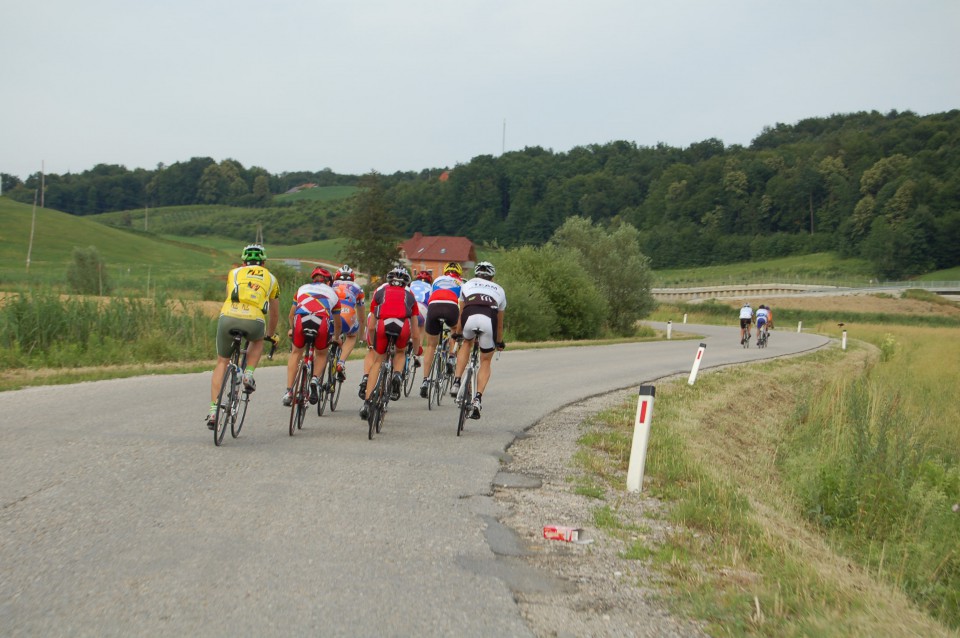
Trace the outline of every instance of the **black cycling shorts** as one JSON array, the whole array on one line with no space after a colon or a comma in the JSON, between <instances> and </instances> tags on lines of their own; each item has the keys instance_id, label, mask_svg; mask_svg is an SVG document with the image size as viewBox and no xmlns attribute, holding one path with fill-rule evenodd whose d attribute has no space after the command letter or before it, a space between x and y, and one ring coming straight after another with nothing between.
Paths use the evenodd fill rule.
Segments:
<instances>
[{"instance_id":1,"label":"black cycling shorts","mask_svg":"<svg viewBox=\"0 0 960 638\"><path fill-rule=\"evenodd\" d=\"M428 305L426 318L424 326L427 335L434 336L440 335L442 329L441 318L451 329L455 327L459 319L459 305L452 303L434 303Z\"/></svg>"}]
</instances>

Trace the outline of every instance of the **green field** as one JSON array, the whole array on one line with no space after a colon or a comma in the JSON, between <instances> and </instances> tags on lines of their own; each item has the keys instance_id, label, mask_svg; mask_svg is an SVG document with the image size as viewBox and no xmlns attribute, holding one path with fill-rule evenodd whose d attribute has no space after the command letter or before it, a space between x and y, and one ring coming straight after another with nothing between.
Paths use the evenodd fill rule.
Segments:
<instances>
[{"instance_id":1,"label":"green field","mask_svg":"<svg viewBox=\"0 0 960 638\"><path fill-rule=\"evenodd\" d=\"M172 289L192 290L229 268L232 257L217 250L177 240L102 225L87 219L48 209L37 208L32 244L30 239L33 207L0 197L0 286L9 290L25 285L47 285L63 290L67 270L72 262L74 248L97 247L107 266L107 273L120 294L146 294L148 285L154 290L159 282ZM29 249L30 255L29 270L26 262Z\"/></svg>"},{"instance_id":2,"label":"green field","mask_svg":"<svg viewBox=\"0 0 960 638\"><path fill-rule=\"evenodd\" d=\"M353 186L328 186L314 188L304 189L294 193L286 193L274 196L274 201L279 202L308 201L333 201L345 199L353 196L360 188Z\"/></svg>"},{"instance_id":3,"label":"green field","mask_svg":"<svg viewBox=\"0 0 960 638\"><path fill-rule=\"evenodd\" d=\"M819 253L808 255L800 255L768 260L694 268L659 270L654 273L654 287L689 286L702 286L749 283L770 283L840 285L861 285L869 283L872 277L869 264L866 260L850 258L845 260L832 253Z\"/></svg>"}]
</instances>

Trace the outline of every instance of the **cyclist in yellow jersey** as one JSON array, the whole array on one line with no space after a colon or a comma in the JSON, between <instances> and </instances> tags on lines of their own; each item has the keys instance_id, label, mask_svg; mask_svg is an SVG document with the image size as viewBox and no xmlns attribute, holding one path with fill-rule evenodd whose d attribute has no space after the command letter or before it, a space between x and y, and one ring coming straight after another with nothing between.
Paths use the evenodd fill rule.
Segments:
<instances>
[{"instance_id":1,"label":"cyclist in yellow jersey","mask_svg":"<svg viewBox=\"0 0 960 638\"><path fill-rule=\"evenodd\" d=\"M266 258L263 247L258 244L251 244L244 248L242 255L243 266L231 270L227 278L226 291L227 298L222 307L217 329L217 362L211 382L211 406L206 420L208 428L214 429L216 421L216 404L224 372L228 364L233 341L230 330L239 329L248 340L247 363L243 378L244 385L248 392L255 391L254 371L262 355L265 335L271 341L276 342L275 332L279 318L279 285L277 279L264 265Z\"/></svg>"}]
</instances>

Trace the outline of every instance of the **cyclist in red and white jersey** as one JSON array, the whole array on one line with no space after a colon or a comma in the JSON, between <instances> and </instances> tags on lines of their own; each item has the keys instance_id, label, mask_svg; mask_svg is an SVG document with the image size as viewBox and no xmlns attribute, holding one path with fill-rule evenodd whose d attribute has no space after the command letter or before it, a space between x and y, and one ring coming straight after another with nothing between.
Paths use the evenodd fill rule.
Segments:
<instances>
[{"instance_id":1,"label":"cyclist in red and white jersey","mask_svg":"<svg viewBox=\"0 0 960 638\"><path fill-rule=\"evenodd\" d=\"M439 344L440 335L442 331L441 319L452 329L457 325L460 316L459 303L460 290L463 283L462 276L462 268L459 263L449 262L444 267L442 275L434 280L428 302L424 327L425 336L423 380L420 390L420 396L426 398L429 390L431 368L435 351Z\"/></svg>"},{"instance_id":2,"label":"cyclist in red and white jersey","mask_svg":"<svg viewBox=\"0 0 960 638\"><path fill-rule=\"evenodd\" d=\"M496 270L490 262L482 261L475 266L475 277L462 284L460 295L460 319L456 332L462 334L464 342L458 353L456 372L454 383L451 389L451 396L456 396L459 391L462 375L467 365L473 344L479 333L480 363L477 380L477 392L473 400L473 411L469 418L479 419L482 407L481 403L482 395L491 375L491 364L494 350L503 350L506 344L502 341L504 312L507 304L506 294L502 287L493 282Z\"/></svg>"},{"instance_id":3,"label":"cyclist in red and white jersey","mask_svg":"<svg viewBox=\"0 0 960 638\"><path fill-rule=\"evenodd\" d=\"M339 316L341 311L340 299L330 285L333 281L331 273L326 268L318 267L311 273L312 282L301 286L296 293L288 316L291 327L288 333L293 347L288 359L287 370L287 388L282 400L284 407L292 404L292 387L298 364L305 348L307 339L303 329L310 328L317 332L314 342L313 376L310 381L310 403L316 404L319 396L319 384L316 373L322 369L322 361L332 332L333 339L339 341L341 337L341 328Z\"/></svg>"},{"instance_id":4,"label":"cyclist in red and white jersey","mask_svg":"<svg viewBox=\"0 0 960 638\"><path fill-rule=\"evenodd\" d=\"M404 267L399 266L388 272L386 284L378 288L372 296L370 306L370 315L374 324L370 326L369 334L370 352L374 353L371 362L365 361L364 377L361 386L364 391L364 404L360 412L360 417L366 419L369 413L370 401L374 384L367 383L370 372L378 367L386 354L388 335L397 336L396 351L392 364L391 398L395 400L399 399L401 387L401 372L405 356L405 350L408 340L418 343L420 338L418 320L419 310L414 294L406 287L410 282L410 274Z\"/></svg>"},{"instance_id":5,"label":"cyclist in red and white jersey","mask_svg":"<svg viewBox=\"0 0 960 638\"><path fill-rule=\"evenodd\" d=\"M337 366L338 377L341 382L345 380L344 364L354 349L359 336L360 320L361 313L365 303L365 294L361 286L355 283L355 273L351 267L345 264L337 272L333 287L340 300L341 306L341 332L345 336Z\"/></svg>"}]
</instances>

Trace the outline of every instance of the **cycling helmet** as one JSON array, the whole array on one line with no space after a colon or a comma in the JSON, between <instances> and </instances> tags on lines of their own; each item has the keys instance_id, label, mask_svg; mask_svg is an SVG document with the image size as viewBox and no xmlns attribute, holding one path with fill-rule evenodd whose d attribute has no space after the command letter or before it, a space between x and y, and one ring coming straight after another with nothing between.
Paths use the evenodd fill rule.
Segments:
<instances>
[{"instance_id":1,"label":"cycling helmet","mask_svg":"<svg viewBox=\"0 0 960 638\"><path fill-rule=\"evenodd\" d=\"M315 279L317 276L321 277L324 282L328 284L332 283L332 276L328 269L318 266L313 271L311 275L311 279Z\"/></svg>"},{"instance_id":2,"label":"cycling helmet","mask_svg":"<svg viewBox=\"0 0 960 638\"><path fill-rule=\"evenodd\" d=\"M355 274L352 268L345 264L339 268L336 275L336 279L340 280L344 280L355 281Z\"/></svg>"},{"instance_id":3,"label":"cycling helmet","mask_svg":"<svg viewBox=\"0 0 960 638\"><path fill-rule=\"evenodd\" d=\"M461 265L456 262L449 262L444 266L443 271L444 274L454 274L460 277L463 271Z\"/></svg>"},{"instance_id":4,"label":"cycling helmet","mask_svg":"<svg viewBox=\"0 0 960 638\"><path fill-rule=\"evenodd\" d=\"M262 245L256 244L250 244L243 249L241 258L244 263L250 263L254 262L262 264L266 259L265 251Z\"/></svg>"},{"instance_id":5,"label":"cycling helmet","mask_svg":"<svg viewBox=\"0 0 960 638\"><path fill-rule=\"evenodd\" d=\"M387 281L392 285L400 285L405 286L410 283L411 280L409 272L403 266L397 266L387 274Z\"/></svg>"},{"instance_id":6,"label":"cycling helmet","mask_svg":"<svg viewBox=\"0 0 960 638\"><path fill-rule=\"evenodd\" d=\"M492 263L486 261L482 261L477 264L474 271L475 275L486 279L491 279L495 276L496 270Z\"/></svg>"},{"instance_id":7,"label":"cycling helmet","mask_svg":"<svg viewBox=\"0 0 960 638\"><path fill-rule=\"evenodd\" d=\"M433 279L432 274L428 271L420 271L417 275L416 279L423 281L427 283L432 283Z\"/></svg>"}]
</instances>

